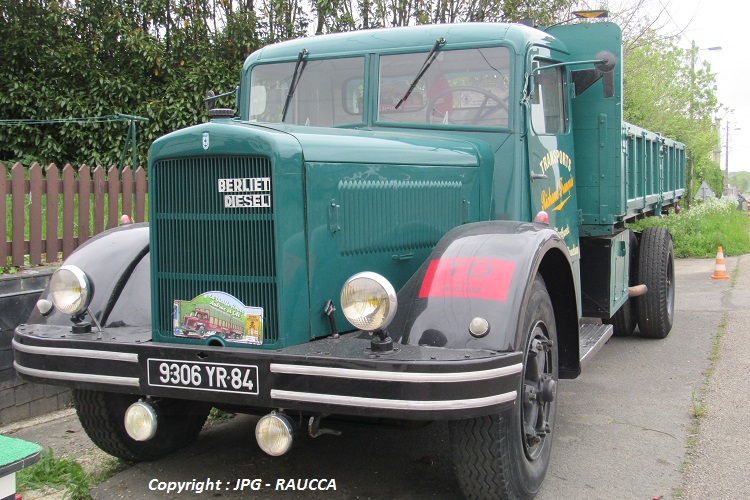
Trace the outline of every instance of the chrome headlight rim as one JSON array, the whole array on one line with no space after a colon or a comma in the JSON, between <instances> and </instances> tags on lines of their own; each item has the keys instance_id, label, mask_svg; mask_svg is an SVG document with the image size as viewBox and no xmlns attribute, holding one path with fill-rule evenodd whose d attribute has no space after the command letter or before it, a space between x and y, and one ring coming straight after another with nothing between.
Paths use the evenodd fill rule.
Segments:
<instances>
[{"instance_id":1,"label":"chrome headlight rim","mask_svg":"<svg viewBox=\"0 0 750 500\"><path fill-rule=\"evenodd\" d=\"M124 426L127 433L133 440L141 442L150 440L154 437L158 429L158 420L156 410L148 403L141 400L129 406L124 415Z\"/></svg>"},{"instance_id":2,"label":"chrome headlight rim","mask_svg":"<svg viewBox=\"0 0 750 500\"><path fill-rule=\"evenodd\" d=\"M280 456L285 454L292 448L295 438L294 428L288 417L285 414L274 411L269 414L264 416L259 419L256 425L255 432L256 441L261 449L267 454L271 456Z\"/></svg>"},{"instance_id":3,"label":"chrome headlight rim","mask_svg":"<svg viewBox=\"0 0 750 500\"><path fill-rule=\"evenodd\" d=\"M63 265L55 271L50 279L50 297L54 305L60 312L73 316L79 315L87 310L92 297L92 288L90 280L84 271L73 265ZM80 294L75 300L68 299L65 303L56 295L62 292L71 292ZM55 290L59 281L61 286L66 287L73 285L78 287L78 291L63 288L60 290ZM66 273L70 273L73 277L75 281L67 281Z\"/></svg>"},{"instance_id":4,"label":"chrome headlight rim","mask_svg":"<svg viewBox=\"0 0 750 500\"><path fill-rule=\"evenodd\" d=\"M395 289L391 283L383 276L377 273L368 271L364 271L356 274L347 279L342 288L340 299L343 313L348 321L354 326L362 331L373 332L385 329L392 321L395 317L397 309L397 297ZM368 280L372 282L381 289L383 300L387 301L386 310L379 322L369 325L363 323L356 317L350 317L347 313L351 304L347 304L347 292L357 280ZM371 314L375 314L383 305L378 306Z\"/></svg>"}]
</instances>

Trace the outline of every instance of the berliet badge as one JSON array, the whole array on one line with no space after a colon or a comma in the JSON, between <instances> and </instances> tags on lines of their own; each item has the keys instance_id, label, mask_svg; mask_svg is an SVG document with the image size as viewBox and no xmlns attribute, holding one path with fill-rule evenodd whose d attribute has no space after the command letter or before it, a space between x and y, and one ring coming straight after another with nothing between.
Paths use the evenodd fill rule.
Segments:
<instances>
[{"instance_id":1,"label":"berliet badge","mask_svg":"<svg viewBox=\"0 0 750 500\"><path fill-rule=\"evenodd\" d=\"M271 177L259 177L255 178L236 178L218 179L218 193L229 193L224 195L224 208L252 208L271 207Z\"/></svg>"},{"instance_id":2,"label":"berliet badge","mask_svg":"<svg viewBox=\"0 0 750 500\"><path fill-rule=\"evenodd\" d=\"M208 150L209 148L209 134L208 132L204 132L202 135L202 145L204 150Z\"/></svg>"}]
</instances>

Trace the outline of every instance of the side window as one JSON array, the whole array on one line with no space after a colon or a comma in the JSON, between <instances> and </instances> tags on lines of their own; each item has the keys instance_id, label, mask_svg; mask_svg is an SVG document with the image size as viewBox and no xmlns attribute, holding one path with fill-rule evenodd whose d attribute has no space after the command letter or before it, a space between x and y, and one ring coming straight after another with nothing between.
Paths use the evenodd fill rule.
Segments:
<instances>
[{"instance_id":1,"label":"side window","mask_svg":"<svg viewBox=\"0 0 750 500\"><path fill-rule=\"evenodd\" d=\"M538 134L560 134L565 132L567 124L564 94L564 77L563 68L559 67L544 69L543 67L554 63L543 61L535 61L533 67L535 71L534 78L534 87L531 108L532 124L534 131Z\"/></svg>"}]
</instances>

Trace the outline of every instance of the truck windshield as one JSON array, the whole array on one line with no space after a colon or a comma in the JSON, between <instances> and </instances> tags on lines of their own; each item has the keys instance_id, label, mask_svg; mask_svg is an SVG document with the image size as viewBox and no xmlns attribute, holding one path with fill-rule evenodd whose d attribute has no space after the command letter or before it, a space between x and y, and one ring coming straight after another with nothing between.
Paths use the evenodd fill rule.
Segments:
<instances>
[{"instance_id":1,"label":"truck windshield","mask_svg":"<svg viewBox=\"0 0 750 500\"><path fill-rule=\"evenodd\" d=\"M361 123L364 88L364 57L359 57L321 60L308 60L304 67L304 71L298 72L299 80L290 99L285 114L283 113L295 67L295 62L276 63L259 65L253 68L250 76L251 82L249 119L253 121L297 124L311 126L334 126Z\"/></svg>"},{"instance_id":2,"label":"truck windshield","mask_svg":"<svg viewBox=\"0 0 750 500\"><path fill-rule=\"evenodd\" d=\"M400 106L396 107L409 88L414 79L416 70L420 68L425 58L425 53L417 53L381 56L378 96L378 121L407 124L421 123L497 127L508 127L509 111L510 51L502 46L478 49L441 50L409 96Z\"/></svg>"}]
</instances>

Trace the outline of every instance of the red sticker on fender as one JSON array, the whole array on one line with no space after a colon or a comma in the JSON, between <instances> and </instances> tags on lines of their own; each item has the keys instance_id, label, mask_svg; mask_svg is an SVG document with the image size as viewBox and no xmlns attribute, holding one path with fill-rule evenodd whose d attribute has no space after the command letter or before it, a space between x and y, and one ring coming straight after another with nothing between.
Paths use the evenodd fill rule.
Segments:
<instances>
[{"instance_id":1,"label":"red sticker on fender","mask_svg":"<svg viewBox=\"0 0 750 500\"><path fill-rule=\"evenodd\" d=\"M419 293L419 298L435 297L463 297L505 301L511 281L515 263L501 260L477 258L449 258L431 261L429 265Z\"/></svg>"}]
</instances>

